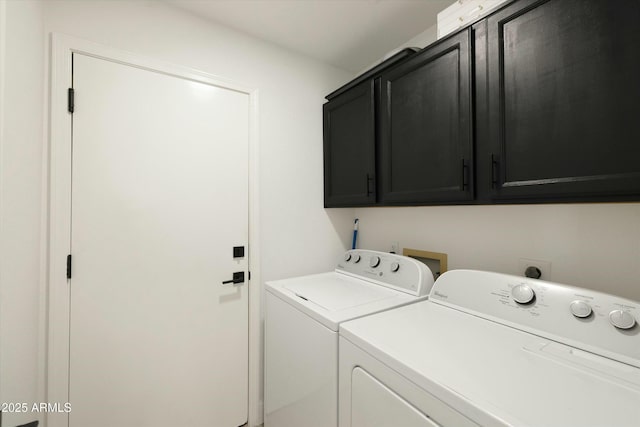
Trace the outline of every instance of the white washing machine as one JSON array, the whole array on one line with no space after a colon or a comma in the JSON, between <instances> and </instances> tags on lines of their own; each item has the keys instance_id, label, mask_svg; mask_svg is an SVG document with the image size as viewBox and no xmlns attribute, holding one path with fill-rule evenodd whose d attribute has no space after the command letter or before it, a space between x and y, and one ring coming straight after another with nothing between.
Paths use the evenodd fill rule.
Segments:
<instances>
[{"instance_id":1,"label":"white washing machine","mask_svg":"<svg viewBox=\"0 0 640 427\"><path fill-rule=\"evenodd\" d=\"M338 328L340 323L346 321L426 299L433 284L433 276L428 267L414 259L394 254L362 250L352 250L347 252L335 271L326 273L270 282L266 282L264 419L266 427L337 427L338 417Z\"/></svg>"},{"instance_id":2,"label":"white washing machine","mask_svg":"<svg viewBox=\"0 0 640 427\"><path fill-rule=\"evenodd\" d=\"M341 324L340 330L339 387L339 426L344 427L504 426L599 426L640 427L640 307L640 303L594 291L510 275L466 270L455 270L443 274L433 286L429 300Z\"/></svg>"}]
</instances>

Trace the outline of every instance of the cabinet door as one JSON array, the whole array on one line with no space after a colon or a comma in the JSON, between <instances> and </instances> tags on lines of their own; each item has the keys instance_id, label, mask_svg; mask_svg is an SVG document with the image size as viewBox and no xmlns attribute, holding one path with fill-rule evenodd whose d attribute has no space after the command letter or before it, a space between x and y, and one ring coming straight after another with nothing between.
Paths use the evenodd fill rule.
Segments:
<instances>
[{"instance_id":1,"label":"cabinet door","mask_svg":"<svg viewBox=\"0 0 640 427\"><path fill-rule=\"evenodd\" d=\"M486 163L487 173L479 184L492 200L521 201L576 201L637 199L640 194L640 122L637 107L640 96L640 2L632 0L609 1L595 0L525 0L517 2L487 18L487 102L478 104L478 123L488 123L487 145L477 153L486 153L477 161Z\"/></svg>"},{"instance_id":2,"label":"cabinet door","mask_svg":"<svg viewBox=\"0 0 640 427\"><path fill-rule=\"evenodd\" d=\"M373 80L370 80L340 95L324 105L324 175L325 207L358 206L375 204L375 166L374 99Z\"/></svg>"},{"instance_id":3,"label":"cabinet door","mask_svg":"<svg viewBox=\"0 0 640 427\"><path fill-rule=\"evenodd\" d=\"M380 111L380 135L379 182L381 190L380 199L384 204L419 204L459 202L473 199L473 176L471 102L470 82L471 66L470 31L466 30L442 41L418 54L403 64L381 75Z\"/></svg>"}]
</instances>

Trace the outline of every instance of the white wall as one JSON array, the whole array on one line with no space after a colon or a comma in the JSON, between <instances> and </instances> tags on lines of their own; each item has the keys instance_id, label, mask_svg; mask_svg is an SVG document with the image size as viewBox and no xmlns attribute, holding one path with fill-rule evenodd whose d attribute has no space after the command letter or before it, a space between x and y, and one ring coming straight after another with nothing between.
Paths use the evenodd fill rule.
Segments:
<instances>
[{"instance_id":1,"label":"white wall","mask_svg":"<svg viewBox=\"0 0 640 427\"><path fill-rule=\"evenodd\" d=\"M435 41L437 37L437 25L433 25L414 37L403 44L399 47L414 47L423 48Z\"/></svg>"},{"instance_id":2,"label":"white wall","mask_svg":"<svg viewBox=\"0 0 640 427\"><path fill-rule=\"evenodd\" d=\"M355 209L355 215L360 221L360 247L388 251L392 242L399 242L400 247L448 253L449 269L470 268L514 274L523 274L519 267L519 258L525 258L551 262L551 272L545 272L549 280L616 294L640 301L640 203L616 203L611 204L514 205L508 206L456 206ZM401 46L425 47L436 39L436 28L434 25Z\"/></svg>"},{"instance_id":3,"label":"white wall","mask_svg":"<svg viewBox=\"0 0 640 427\"><path fill-rule=\"evenodd\" d=\"M552 262L549 280L612 293L640 301L640 204L519 205L501 206L452 206L356 209L356 215L360 220L360 247L388 251L392 242L398 241L401 247L448 253L449 269L468 268L520 274L518 258L527 258Z\"/></svg>"},{"instance_id":4,"label":"white wall","mask_svg":"<svg viewBox=\"0 0 640 427\"><path fill-rule=\"evenodd\" d=\"M4 108L0 118L5 127L2 133L1 234L2 266L0 289L1 355L0 388L2 401L36 402L43 399L42 364L45 348L40 348L45 320L38 317L41 305L46 303L40 277L44 230L41 224L43 212L43 151L46 147L43 136L44 84L50 32L60 32L160 60L205 71L259 90L259 132L261 271L263 280L329 270L348 244L353 210L323 210L322 147L322 106L324 96L350 77L348 73L203 20L198 17L158 2L132 1L1 1L6 15L6 25L0 26L0 35L6 35L6 60L0 71L5 81ZM26 416L5 417L4 422L9 426L36 419L31 413Z\"/></svg>"},{"instance_id":5,"label":"white wall","mask_svg":"<svg viewBox=\"0 0 640 427\"><path fill-rule=\"evenodd\" d=\"M0 342L0 402L38 402L39 379L39 339L42 324L39 317L41 300L40 288L41 218L43 130L44 41L42 23L42 4L37 1L2 1L0 23L0 76L2 83L0 122ZM37 419L33 414L10 413L3 416L3 425L12 426Z\"/></svg>"}]
</instances>

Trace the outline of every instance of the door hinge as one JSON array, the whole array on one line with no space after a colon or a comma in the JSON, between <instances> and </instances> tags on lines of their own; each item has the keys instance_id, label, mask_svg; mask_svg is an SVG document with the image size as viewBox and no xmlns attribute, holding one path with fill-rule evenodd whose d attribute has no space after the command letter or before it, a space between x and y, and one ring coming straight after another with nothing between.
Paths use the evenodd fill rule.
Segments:
<instances>
[{"instance_id":1,"label":"door hinge","mask_svg":"<svg viewBox=\"0 0 640 427\"><path fill-rule=\"evenodd\" d=\"M72 267L72 256L70 253L67 257L66 264L66 275L67 279L71 279Z\"/></svg>"},{"instance_id":2,"label":"door hinge","mask_svg":"<svg viewBox=\"0 0 640 427\"><path fill-rule=\"evenodd\" d=\"M248 280L251 280L251 273L249 270L248 275Z\"/></svg>"},{"instance_id":3,"label":"door hinge","mask_svg":"<svg viewBox=\"0 0 640 427\"><path fill-rule=\"evenodd\" d=\"M71 113L75 112L74 111L74 90L73 88L69 88L68 91L68 111Z\"/></svg>"}]
</instances>

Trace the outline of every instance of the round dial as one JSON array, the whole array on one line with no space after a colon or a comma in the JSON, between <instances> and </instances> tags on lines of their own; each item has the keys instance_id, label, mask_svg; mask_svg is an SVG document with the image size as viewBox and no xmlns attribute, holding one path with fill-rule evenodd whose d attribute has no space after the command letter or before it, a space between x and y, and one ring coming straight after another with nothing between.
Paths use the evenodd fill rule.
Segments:
<instances>
[{"instance_id":1,"label":"round dial","mask_svg":"<svg viewBox=\"0 0 640 427\"><path fill-rule=\"evenodd\" d=\"M360 262L361 258L362 257L358 254L355 254L353 258L353 262L356 263Z\"/></svg>"},{"instance_id":2,"label":"round dial","mask_svg":"<svg viewBox=\"0 0 640 427\"><path fill-rule=\"evenodd\" d=\"M393 272L397 272L399 270L400 266L398 262L392 262L390 266L390 271Z\"/></svg>"},{"instance_id":3,"label":"round dial","mask_svg":"<svg viewBox=\"0 0 640 427\"><path fill-rule=\"evenodd\" d=\"M576 317L581 318L586 318L590 316L592 312L591 306L585 302L580 300L575 300L570 305L570 310L572 314Z\"/></svg>"},{"instance_id":4,"label":"round dial","mask_svg":"<svg viewBox=\"0 0 640 427\"><path fill-rule=\"evenodd\" d=\"M350 253L346 253L344 259L347 262L351 260L352 256Z\"/></svg>"},{"instance_id":5,"label":"round dial","mask_svg":"<svg viewBox=\"0 0 640 427\"><path fill-rule=\"evenodd\" d=\"M370 267L375 268L380 264L380 258L377 256L372 256L369 263Z\"/></svg>"},{"instance_id":6,"label":"round dial","mask_svg":"<svg viewBox=\"0 0 640 427\"><path fill-rule=\"evenodd\" d=\"M610 312L609 317L611 324L617 328L622 329L629 329L633 327L636 323L635 319L629 312L621 310L614 310Z\"/></svg>"},{"instance_id":7,"label":"round dial","mask_svg":"<svg viewBox=\"0 0 640 427\"><path fill-rule=\"evenodd\" d=\"M519 284L521 285L514 286L511 292L513 298L517 303L522 304L527 304L533 301L535 296L535 293L532 288L528 285L524 284Z\"/></svg>"}]
</instances>

